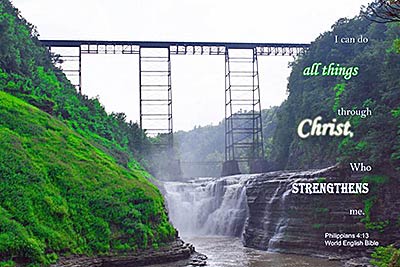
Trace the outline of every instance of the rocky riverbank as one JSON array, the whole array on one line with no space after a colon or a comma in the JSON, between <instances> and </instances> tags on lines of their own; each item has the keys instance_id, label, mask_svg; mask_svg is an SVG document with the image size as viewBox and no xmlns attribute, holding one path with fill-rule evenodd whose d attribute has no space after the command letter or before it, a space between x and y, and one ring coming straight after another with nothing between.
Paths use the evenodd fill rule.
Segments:
<instances>
[{"instance_id":1,"label":"rocky riverbank","mask_svg":"<svg viewBox=\"0 0 400 267\"><path fill-rule=\"evenodd\" d=\"M183 242L180 238L158 249L151 249L141 250L133 253L117 254L102 256L96 256L92 257L84 256L72 256L60 258L58 262L50 267L136 267L178 261L182 261L183 266L204 266L206 263L206 256L196 252L194 247L192 244Z\"/></svg>"}]
</instances>

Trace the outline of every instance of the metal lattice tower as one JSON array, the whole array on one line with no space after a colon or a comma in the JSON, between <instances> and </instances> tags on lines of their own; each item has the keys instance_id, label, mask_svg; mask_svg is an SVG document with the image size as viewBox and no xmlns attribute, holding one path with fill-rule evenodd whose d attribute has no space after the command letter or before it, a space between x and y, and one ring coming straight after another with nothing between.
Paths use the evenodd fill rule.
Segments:
<instances>
[{"instance_id":1,"label":"metal lattice tower","mask_svg":"<svg viewBox=\"0 0 400 267\"><path fill-rule=\"evenodd\" d=\"M153 137L158 136L159 140L158 145L172 147L173 142L172 137L173 130L172 115L172 98L171 75L171 67L170 52L169 48L140 48L139 53L139 58L140 110L140 124L142 129L145 129L147 134Z\"/></svg>"},{"instance_id":2,"label":"metal lattice tower","mask_svg":"<svg viewBox=\"0 0 400 267\"><path fill-rule=\"evenodd\" d=\"M225 58L225 154L225 161L234 161L249 162L256 159L264 159L264 154L262 128L258 64L257 53L256 49L226 49Z\"/></svg>"}]
</instances>

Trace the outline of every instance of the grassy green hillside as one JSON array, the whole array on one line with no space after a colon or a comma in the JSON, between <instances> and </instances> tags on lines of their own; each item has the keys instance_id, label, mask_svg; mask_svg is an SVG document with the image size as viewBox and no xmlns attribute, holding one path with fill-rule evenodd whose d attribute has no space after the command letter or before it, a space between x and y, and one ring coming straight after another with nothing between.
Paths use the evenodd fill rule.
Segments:
<instances>
[{"instance_id":1,"label":"grassy green hillside","mask_svg":"<svg viewBox=\"0 0 400 267\"><path fill-rule=\"evenodd\" d=\"M56 260L62 254L101 254L119 251L131 251L139 248L156 247L175 238L175 229L169 224L161 193L148 181L149 175L137 162L146 151L148 140L135 122L125 122L125 114L107 114L98 100L78 94L62 72L54 66L49 53L38 41L36 29L24 19L8 0L0 0L0 266L28 265L33 266L44 266Z\"/></svg>"},{"instance_id":2,"label":"grassy green hillside","mask_svg":"<svg viewBox=\"0 0 400 267\"><path fill-rule=\"evenodd\" d=\"M147 174L139 170L129 170L118 165L114 159L94 146L87 140L56 119L34 107L4 92L0 92L0 260L13 259L20 262L30 261L48 263L55 259L57 253L105 253L111 250L128 250L140 247L157 246L161 243L171 239L174 235L174 230L169 223L163 208L163 200L158 190L143 177Z\"/></svg>"},{"instance_id":3,"label":"grassy green hillside","mask_svg":"<svg viewBox=\"0 0 400 267\"><path fill-rule=\"evenodd\" d=\"M75 87L71 84L62 71L54 66L53 62L55 57L51 58L48 50L42 46L38 38L38 33L35 27L27 22L20 14L18 10L7 0L0 0L0 89L20 98L53 116L63 121L72 129L101 145L107 152L117 159L121 165L128 166L133 158L140 160L143 154L147 152L149 141L136 123L132 122L126 122L124 113L115 113L107 114L103 106L97 99L78 94Z\"/></svg>"}]
</instances>

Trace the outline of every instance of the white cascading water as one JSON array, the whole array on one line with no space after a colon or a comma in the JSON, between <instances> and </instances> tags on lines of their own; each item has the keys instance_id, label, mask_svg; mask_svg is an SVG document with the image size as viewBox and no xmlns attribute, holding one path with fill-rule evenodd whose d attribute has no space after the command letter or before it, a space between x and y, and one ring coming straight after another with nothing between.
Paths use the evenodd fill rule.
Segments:
<instances>
[{"instance_id":1,"label":"white cascading water","mask_svg":"<svg viewBox=\"0 0 400 267\"><path fill-rule=\"evenodd\" d=\"M292 183L308 180L310 178L292 178L290 174L271 174L238 175L218 178L199 178L186 182L164 182L170 219L181 235L188 236L216 235L242 237L247 228L249 216L261 216L259 228L263 230L257 234L259 238L257 242L266 245L259 246L271 251L276 251L280 241L284 239L290 219L286 212L290 205L288 201ZM264 192L255 194L264 198L257 201L264 206L259 206L249 215L248 205L255 202L254 195L246 196L246 190L250 191L254 184L261 184Z\"/></svg>"},{"instance_id":2,"label":"white cascading water","mask_svg":"<svg viewBox=\"0 0 400 267\"><path fill-rule=\"evenodd\" d=\"M278 222L275 227L274 232L272 236L268 242L268 250L271 251L275 251L275 243L279 242L282 238L284 238L285 231L288 225L288 220L289 220L288 216L283 216L281 215ZM286 199L289 194L290 194L291 190L291 183L285 182L281 182L277 188L274 196L274 200L279 202L279 206L280 205L282 210L286 210Z\"/></svg>"},{"instance_id":3,"label":"white cascading water","mask_svg":"<svg viewBox=\"0 0 400 267\"><path fill-rule=\"evenodd\" d=\"M246 196L246 183L252 175L237 175L235 176L216 178L200 178L186 182L165 182L164 184L170 219L181 234L188 236L215 235L234 236L241 237L247 216L248 212Z\"/></svg>"}]
</instances>

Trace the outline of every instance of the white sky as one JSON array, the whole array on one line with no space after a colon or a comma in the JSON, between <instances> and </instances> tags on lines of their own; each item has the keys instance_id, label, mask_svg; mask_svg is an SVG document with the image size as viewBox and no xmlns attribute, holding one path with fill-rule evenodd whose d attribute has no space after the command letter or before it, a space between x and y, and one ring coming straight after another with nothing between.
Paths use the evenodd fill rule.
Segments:
<instances>
[{"instance_id":1,"label":"white sky","mask_svg":"<svg viewBox=\"0 0 400 267\"><path fill-rule=\"evenodd\" d=\"M115 0L13 0L14 5L21 10L23 16L37 27L42 39L126 40L145 41L194 41L249 42L289 42L308 43L314 40L320 34L330 29L331 25L341 17L352 17L358 14L361 6L368 4L369 0L288 0L284 1L260 0L235 1L221 0ZM174 130L187 130L199 125L215 124L224 117L224 56L172 56L172 78ZM83 93L92 96L99 96L107 111L125 112L132 121L138 121L139 114L138 87L138 55L84 55L82 64L83 76ZM289 57L259 57L261 100L263 108L280 104L286 97L287 78L290 72L288 62L293 59Z\"/></svg>"}]
</instances>

